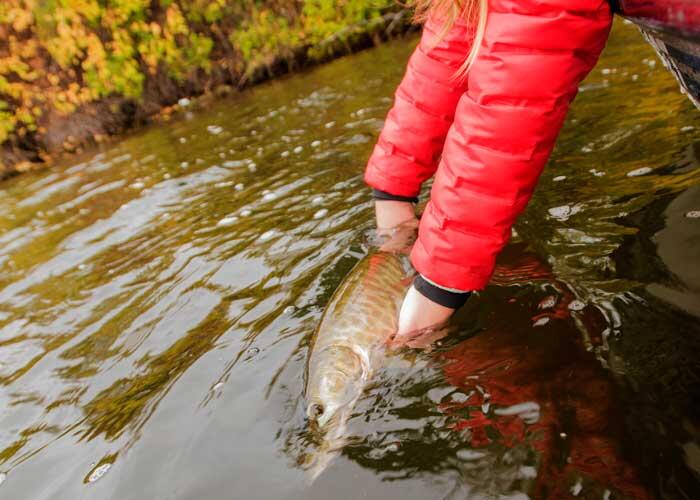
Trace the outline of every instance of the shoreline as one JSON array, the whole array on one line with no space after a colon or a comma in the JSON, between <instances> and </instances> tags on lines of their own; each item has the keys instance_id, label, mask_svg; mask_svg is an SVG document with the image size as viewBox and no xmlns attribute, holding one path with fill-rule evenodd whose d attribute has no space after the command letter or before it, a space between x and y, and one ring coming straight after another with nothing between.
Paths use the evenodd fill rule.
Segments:
<instances>
[{"instance_id":1,"label":"shoreline","mask_svg":"<svg viewBox=\"0 0 700 500\"><path fill-rule=\"evenodd\" d=\"M25 172L48 168L58 160L83 153L102 144L117 140L125 134L149 124L166 121L175 113L193 105L205 106L217 99L229 96L252 86L289 74L301 71L418 31L420 26L412 23L410 11L404 9L387 13L379 17L346 27L316 44L307 43L281 52L270 59L243 67L232 57L211 61L212 71L194 85L189 81L178 82L173 78L161 78L157 81L147 82L140 100L123 96L111 96L85 104L68 114L60 114L54 110L49 110L41 128L44 132L19 142L11 137L0 145L0 181Z\"/></svg>"}]
</instances>

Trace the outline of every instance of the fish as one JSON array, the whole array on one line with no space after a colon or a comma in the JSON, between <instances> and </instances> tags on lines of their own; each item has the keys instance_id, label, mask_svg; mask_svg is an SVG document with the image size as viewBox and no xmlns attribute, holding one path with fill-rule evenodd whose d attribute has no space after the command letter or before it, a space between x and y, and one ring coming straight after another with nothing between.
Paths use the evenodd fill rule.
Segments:
<instances>
[{"instance_id":1,"label":"fish","mask_svg":"<svg viewBox=\"0 0 700 500\"><path fill-rule=\"evenodd\" d=\"M306 458L306 468L311 481L315 480L347 443L346 427L356 404L376 371L386 361L387 353L383 347L388 339L396 333L401 303L411 281L411 272L405 264L405 256L387 252L378 251L369 254L358 262L334 293L313 336L306 368L306 415L311 429L317 441L316 453Z\"/></svg>"}]
</instances>

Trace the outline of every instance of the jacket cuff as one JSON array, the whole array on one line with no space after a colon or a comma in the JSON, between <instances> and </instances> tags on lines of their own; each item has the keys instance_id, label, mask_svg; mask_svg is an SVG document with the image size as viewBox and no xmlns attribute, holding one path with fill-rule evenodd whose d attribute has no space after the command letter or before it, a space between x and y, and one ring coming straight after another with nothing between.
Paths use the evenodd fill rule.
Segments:
<instances>
[{"instance_id":1,"label":"jacket cuff","mask_svg":"<svg viewBox=\"0 0 700 500\"><path fill-rule=\"evenodd\" d=\"M455 291L441 287L429 281L421 275L419 273L414 280L413 284L416 290L422 295L432 301L445 307L453 309L458 309L464 305L472 292L468 291Z\"/></svg>"},{"instance_id":2,"label":"jacket cuff","mask_svg":"<svg viewBox=\"0 0 700 500\"><path fill-rule=\"evenodd\" d=\"M418 196L412 197L392 194L388 192L373 188L372 193L373 199L377 200L400 201L414 203L418 203Z\"/></svg>"}]
</instances>

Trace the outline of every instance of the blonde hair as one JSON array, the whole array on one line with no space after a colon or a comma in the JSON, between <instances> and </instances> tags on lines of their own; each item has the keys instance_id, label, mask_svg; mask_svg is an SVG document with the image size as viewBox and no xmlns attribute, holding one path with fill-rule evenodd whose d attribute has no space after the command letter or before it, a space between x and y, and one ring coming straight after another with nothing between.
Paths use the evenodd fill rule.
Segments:
<instances>
[{"instance_id":1,"label":"blonde hair","mask_svg":"<svg viewBox=\"0 0 700 500\"><path fill-rule=\"evenodd\" d=\"M418 22L425 22L431 15L435 14L445 20L434 45L440 44L457 20L463 20L474 27L474 36L470 51L465 60L455 73L454 78L464 78L475 60L485 32L488 9L488 0L412 0L411 4L415 8L414 19Z\"/></svg>"}]
</instances>

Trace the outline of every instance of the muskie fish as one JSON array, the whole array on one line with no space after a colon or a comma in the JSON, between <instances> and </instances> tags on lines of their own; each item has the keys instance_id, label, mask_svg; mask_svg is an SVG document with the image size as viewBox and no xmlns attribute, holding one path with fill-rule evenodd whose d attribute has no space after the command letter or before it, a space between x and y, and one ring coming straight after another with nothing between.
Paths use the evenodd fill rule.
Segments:
<instances>
[{"instance_id":1,"label":"muskie fish","mask_svg":"<svg viewBox=\"0 0 700 500\"><path fill-rule=\"evenodd\" d=\"M345 444L345 428L356 403L373 373L385 357L382 347L384 341L396 332L399 307L410 282L400 256L391 253L377 252L362 259L349 274L333 295L323 315L313 339L306 371L306 389L307 415L313 432L320 438L317 450L307 465L311 480L316 478Z\"/></svg>"}]
</instances>

